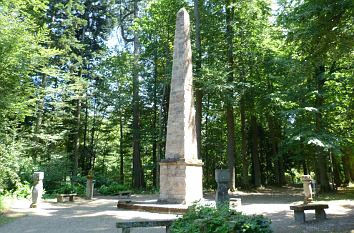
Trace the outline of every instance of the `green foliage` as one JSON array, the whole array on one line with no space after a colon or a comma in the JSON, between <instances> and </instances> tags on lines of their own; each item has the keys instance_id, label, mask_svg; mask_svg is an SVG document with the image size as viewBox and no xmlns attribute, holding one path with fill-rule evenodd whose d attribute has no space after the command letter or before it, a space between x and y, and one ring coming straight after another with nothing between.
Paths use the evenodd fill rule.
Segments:
<instances>
[{"instance_id":1,"label":"green foliage","mask_svg":"<svg viewBox=\"0 0 354 233\"><path fill-rule=\"evenodd\" d=\"M64 184L66 185L63 185L59 188L53 191L53 193L58 194L70 194L75 193L81 196L85 195L85 187L81 184L77 184L73 185L69 184Z\"/></svg>"},{"instance_id":2,"label":"green foliage","mask_svg":"<svg viewBox=\"0 0 354 233\"><path fill-rule=\"evenodd\" d=\"M28 182L24 182L22 183L18 183L16 187L16 190L12 193L17 197L27 198L30 197L31 193L31 187L29 183Z\"/></svg>"},{"instance_id":3,"label":"green foliage","mask_svg":"<svg viewBox=\"0 0 354 233\"><path fill-rule=\"evenodd\" d=\"M43 182L44 187L49 194L54 192L54 190L57 190L61 188L63 182L66 182L66 178L70 175L70 162L65 156L61 155L52 155L51 157L52 159L41 166L40 165L40 170L44 172L45 176Z\"/></svg>"},{"instance_id":4,"label":"green foliage","mask_svg":"<svg viewBox=\"0 0 354 233\"><path fill-rule=\"evenodd\" d=\"M128 190L128 187L122 184L116 183L114 182L108 185L102 185L99 189L99 193L105 195L114 195L121 191L125 191Z\"/></svg>"},{"instance_id":5,"label":"green foliage","mask_svg":"<svg viewBox=\"0 0 354 233\"><path fill-rule=\"evenodd\" d=\"M176 233L197 233L201 232L206 233L221 233L234 232L257 233L268 233L272 232L270 225L270 220L260 215L247 216L239 212L234 211L229 209L228 206L222 206L219 208L207 207L196 204L189 208L187 213L180 218L174 222L171 228L171 232Z\"/></svg>"}]
</instances>

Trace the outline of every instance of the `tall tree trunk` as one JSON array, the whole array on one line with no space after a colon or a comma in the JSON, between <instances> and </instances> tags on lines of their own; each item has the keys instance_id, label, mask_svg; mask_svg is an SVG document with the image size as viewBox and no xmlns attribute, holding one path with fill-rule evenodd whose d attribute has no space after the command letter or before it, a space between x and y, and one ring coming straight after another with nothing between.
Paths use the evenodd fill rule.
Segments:
<instances>
[{"instance_id":1,"label":"tall tree trunk","mask_svg":"<svg viewBox=\"0 0 354 233\"><path fill-rule=\"evenodd\" d=\"M90 144L90 148L89 152L90 156L90 163L89 167L93 169L95 164L96 157L95 148L95 140L94 142L96 128L97 114L97 106L98 105L94 104L94 112L92 126L91 131ZM92 161L91 159L92 157Z\"/></svg>"},{"instance_id":2,"label":"tall tree trunk","mask_svg":"<svg viewBox=\"0 0 354 233\"><path fill-rule=\"evenodd\" d=\"M120 134L119 141L119 159L120 163L119 170L119 179L122 184L124 184L124 159L123 136L123 118L121 113L120 118L120 125L119 130Z\"/></svg>"},{"instance_id":3,"label":"tall tree trunk","mask_svg":"<svg viewBox=\"0 0 354 233\"><path fill-rule=\"evenodd\" d=\"M136 188L142 188L144 185L144 175L142 169L142 165L140 149L140 108L139 104L140 100L139 95L139 62L140 46L138 38L138 34L134 33L134 56L133 79L133 98L132 102L133 110L133 186ZM138 19L138 0L134 0L134 19Z\"/></svg>"},{"instance_id":4,"label":"tall tree trunk","mask_svg":"<svg viewBox=\"0 0 354 233\"><path fill-rule=\"evenodd\" d=\"M344 173L345 179L345 184L354 183L354 161L352 151L350 148L345 148L344 147L343 152L342 160Z\"/></svg>"},{"instance_id":5,"label":"tall tree trunk","mask_svg":"<svg viewBox=\"0 0 354 233\"><path fill-rule=\"evenodd\" d=\"M76 119L76 123L74 141L74 146L73 165L73 181L76 182L77 180L78 171L78 167L80 151L80 144L81 118L81 97L78 97L77 101L76 99L76 113L75 115Z\"/></svg>"},{"instance_id":6,"label":"tall tree trunk","mask_svg":"<svg viewBox=\"0 0 354 233\"><path fill-rule=\"evenodd\" d=\"M197 155L198 159L202 159L201 150L201 141L202 119L202 104L203 94L201 88L201 70L202 58L201 54L202 54L201 48L200 23L199 4L199 0L194 0L194 11L196 30L196 47L197 55L196 53L195 71L195 75L197 79L196 86L195 84L196 106L196 113L195 117L196 127L197 151Z\"/></svg>"},{"instance_id":7,"label":"tall tree trunk","mask_svg":"<svg viewBox=\"0 0 354 233\"><path fill-rule=\"evenodd\" d=\"M236 176L235 167L235 127L234 118L233 107L231 99L233 98L233 90L228 90L226 101L226 111L227 133L227 154L228 166L230 173L230 179L229 188L232 192L236 190L236 184L235 180ZM226 7L226 41L228 49L227 48L228 68L228 72L227 79L228 83L232 85L234 77L234 70L233 47L233 40L234 34L233 29L234 11L234 7L232 6L233 0L227 0Z\"/></svg>"},{"instance_id":8,"label":"tall tree trunk","mask_svg":"<svg viewBox=\"0 0 354 233\"><path fill-rule=\"evenodd\" d=\"M166 85L164 84L163 88L163 92L161 101L159 109L159 126L157 142L157 149L156 147L157 152L157 156L156 160L158 164L159 163L161 159L163 152L163 145L162 145L164 141L163 137L164 127L165 129L164 122L164 116L163 112L165 100L167 98L166 93L167 93L166 89L167 89ZM157 163L156 174L156 183L157 187L159 187L160 171L159 166Z\"/></svg>"},{"instance_id":9,"label":"tall tree trunk","mask_svg":"<svg viewBox=\"0 0 354 233\"><path fill-rule=\"evenodd\" d=\"M252 139L252 149L251 147L252 155L253 168L254 178L254 183L256 187L260 187L261 185L261 170L259 154L259 138L258 133L257 120L255 116L253 114L251 117L251 121Z\"/></svg>"},{"instance_id":10,"label":"tall tree trunk","mask_svg":"<svg viewBox=\"0 0 354 233\"><path fill-rule=\"evenodd\" d=\"M242 165L242 183L245 188L249 187L249 178L248 174L249 164L249 160L247 154L247 137L246 120L245 103L244 96L242 96L240 102L240 109L241 129L241 145Z\"/></svg>"},{"instance_id":11,"label":"tall tree trunk","mask_svg":"<svg viewBox=\"0 0 354 233\"><path fill-rule=\"evenodd\" d=\"M270 138L271 148L274 165L274 169L275 181L277 185L281 186L285 184L285 177L283 165L283 159L281 155L279 155L278 150L281 132L279 124L276 118L272 115L268 115L267 117L269 130L270 134Z\"/></svg>"},{"instance_id":12,"label":"tall tree trunk","mask_svg":"<svg viewBox=\"0 0 354 233\"><path fill-rule=\"evenodd\" d=\"M47 84L47 75L44 75L42 81L40 89L39 94L37 105L37 109L35 125L34 134L34 142L35 144L33 153L32 158L35 165L37 162L37 155L39 147L39 139L38 135L42 124L43 118L44 109L45 95L45 91Z\"/></svg>"},{"instance_id":13,"label":"tall tree trunk","mask_svg":"<svg viewBox=\"0 0 354 233\"><path fill-rule=\"evenodd\" d=\"M88 121L88 94L86 90L85 107L85 116L83 134L83 146L84 156L85 158L83 159L85 164L85 166L82 166L86 168L86 172L88 172L91 168L91 157L89 153L88 154L87 141Z\"/></svg>"},{"instance_id":14,"label":"tall tree trunk","mask_svg":"<svg viewBox=\"0 0 354 233\"><path fill-rule=\"evenodd\" d=\"M316 132L320 134L322 130L323 132L323 122L322 109L324 102L324 95L325 73L325 69L324 65L319 65L316 69L315 73L316 87L317 93L315 105L318 110L316 113L316 119L315 117L316 125ZM328 155L323 149L319 148L316 151L316 160L319 171L320 185L320 187L321 191L326 192L331 190L329 183L329 179L327 173L327 167Z\"/></svg>"},{"instance_id":15,"label":"tall tree trunk","mask_svg":"<svg viewBox=\"0 0 354 233\"><path fill-rule=\"evenodd\" d=\"M154 56L154 90L153 107L154 111L153 118L153 139L152 152L153 168L152 172L153 176L153 188L157 188L157 173L158 168L157 153L157 147L158 141L157 143L158 138L157 123L157 113L158 109L157 104L157 85L158 85L157 81L158 73L157 60L158 60L157 56L157 52L155 49Z\"/></svg>"}]
</instances>

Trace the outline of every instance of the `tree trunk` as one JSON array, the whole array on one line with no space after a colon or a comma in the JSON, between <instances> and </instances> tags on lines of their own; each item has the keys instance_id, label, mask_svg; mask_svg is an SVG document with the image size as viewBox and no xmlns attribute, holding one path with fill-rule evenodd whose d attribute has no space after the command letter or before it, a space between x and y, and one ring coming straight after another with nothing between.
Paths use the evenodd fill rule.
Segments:
<instances>
[{"instance_id":1,"label":"tree trunk","mask_svg":"<svg viewBox=\"0 0 354 233\"><path fill-rule=\"evenodd\" d=\"M345 184L354 183L354 160L353 151L351 148L347 147L342 150L343 154L342 159L343 167L345 178Z\"/></svg>"},{"instance_id":2,"label":"tree trunk","mask_svg":"<svg viewBox=\"0 0 354 233\"><path fill-rule=\"evenodd\" d=\"M201 150L201 140L202 118L202 105L203 93L201 89L202 88L201 81L201 66L202 62L201 49L200 25L199 5L199 1L198 0L194 0L194 11L196 30L196 47L197 55L196 53L195 72L195 76L197 80L195 87L196 105L196 111L195 118L196 128L197 150L197 155L198 159L202 159Z\"/></svg>"},{"instance_id":3,"label":"tree trunk","mask_svg":"<svg viewBox=\"0 0 354 233\"><path fill-rule=\"evenodd\" d=\"M251 120L252 140L252 146L251 150L252 154L253 170L254 174L254 184L256 187L260 187L261 185L261 171L259 153L259 148L258 150L259 145L259 141L257 124L257 120L255 116L251 116Z\"/></svg>"},{"instance_id":4,"label":"tree trunk","mask_svg":"<svg viewBox=\"0 0 354 233\"><path fill-rule=\"evenodd\" d=\"M93 121L91 130L90 147L89 153L90 157L90 169L93 169L95 165L96 156L94 143L96 142L94 140L96 128L97 109L97 108L96 104L94 104L94 110Z\"/></svg>"},{"instance_id":5,"label":"tree trunk","mask_svg":"<svg viewBox=\"0 0 354 233\"><path fill-rule=\"evenodd\" d=\"M89 153L88 154L87 141L88 121L88 97L87 99L88 94L86 91L85 106L85 114L83 134L83 143L84 159L84 164L86 164L82 167L85 167L87 173L91 168L91 157Z\"/></svg>"},{"instance_id":6,"label":"tree trunk","mask_svg":"<svg viewBox=\"0 0 354 233\"><path fill-rule=\"evenodd\" d=\"M140 150L140 108L139 104L140 100L139 95L139 62L140 46L138 38L138 34L134 33L134 56L133 79L133 97L132 101L133 111L133 188L142 188L144 185L144 177L142 169L141 155ZM138 0L134 0L134 19L138 19Z\"/></svg>"},{"instance_id":7,"label":"tree trunk","mask_svg":"<svg viewBox=\"0 0 354 233\"><path fill-rule=\"evenodd\" d=\"M76 120L76 124L74 142L74 146L73 165L73 181L76 182L77 180L78 171L78 167L80 151L80 135L81 115L81 100L79 96L78 99L76 101L76 115L75 113Z\"/></svg>"},{"instance_id":8,"label":"tree trunk","mask_svg":"<svg viewBox=\"0 0 354 233\"><path fill-rule=\"evenodd\" d=\"M35 124L34 135L34 142L35 144L33 153L32 158L35 165L37 162L37 155L39 147L39 139L38 135L42 124L44 109L45 95L45 91L47 84L47 75L44 75L42 80L41 87L39 93L38 101L37 106L37 111Z\"/></svg>"},{"instance_id":9,"label":"tree trunk","mask_svg":"<svg viewBox=\"0 0 354 233\"><path fill-rule=\"evenodd\" d=\"M240 109L241 129L241 146L242 166L242 183L245 188L249 187L249 177L248 175L249 161L247 157L247 139L246 120L246 116L245 107L244 96L242 96L240 102Z\"/></svg>"},{"instance_id":10,"label":"tree trunk","mask_svg":"<svg viewBox=\"0 0 354 233\"><path fill-rule=\"evenodd\" d=\"M158 166L157 155L157 147L158 141L157 143L158 138L157 123L157 110L158 112L157 103L157 84L158 86L157 80L158 74L157 59L157 52L155 49L154 56L154 89L153 108L154 112L153 117L153 139L152 152L153 168L152 172L153 178L153 187L157 189L157 180L158 182L157 175Z\"/></svg>"},{"instance_id":11,"label":"tree trunk","mask_svg":"<svg viewBox=\"0 0 354 233\"><path fill-rule=\"evenodd\" d=\"M317 87L316 89L317 91L316 101L315 105L318 110L316 113L316 132L320 134L322 130L323 132L323 123L322 125L323 118L322 113L322 109L324 102L324 95L325 73L325 68L322 64L316 68L315 78ZM318 150L316 150L316 155L317 153L316 159L317 165L319 170L320 186L321 191L326 192L331 190L327 173L327 166L328 156L322 148L318 148Z\"/></svg>"},{"instance_id":12,"label":"tree trunk","mask_svg":"<svg viewBox=\"0 0 354 233\"><path fill-rule=\"evenodd\" d=\"M236 184L235 179L236 175L235 168L235 133L233 108L232 104L233 90L231 89L227 91L226 102L226 110L227 132L227 154L228 166L230 173L230 179L229 188L232 192L236 190ZM232 85L234 77L233 70L234 66L233 51L233 29L234 11L234 7L232 6L233 0L228 0L226 6L226 41L227 45L228 71L227 79L228 83Z\"/></svg>"},{"instance_id":13,"label":"tree trunk","mask_svg":"<svg viewBox=\"0 0 354 233\"><path fill-rule=\"evenodd\" d=\"M119 148L120 164L119 169L120 167L119 179L122 184L124 184L124 157L123 140L123 118L121 114L120 119L120 131Z\"/></svg>"}]
</instances>

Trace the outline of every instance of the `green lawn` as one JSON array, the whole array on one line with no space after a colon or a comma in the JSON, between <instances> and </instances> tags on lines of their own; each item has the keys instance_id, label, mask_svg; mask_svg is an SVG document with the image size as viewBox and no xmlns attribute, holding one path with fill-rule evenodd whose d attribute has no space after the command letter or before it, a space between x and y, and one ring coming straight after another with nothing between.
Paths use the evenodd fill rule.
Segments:
<instances>
[{"instance_id":1,"label":"green lawn","mask_svg":"<svg viewBox=\"0 0 354 233\"><path fill-rule=\"evenodd\" d=\"M354 186L351 186L347 187L340 187L336 192L330 193L326 193L320 194L314 197L316 201L320 201L339 200L354 200Z\"/></svg>"}]
</instances>

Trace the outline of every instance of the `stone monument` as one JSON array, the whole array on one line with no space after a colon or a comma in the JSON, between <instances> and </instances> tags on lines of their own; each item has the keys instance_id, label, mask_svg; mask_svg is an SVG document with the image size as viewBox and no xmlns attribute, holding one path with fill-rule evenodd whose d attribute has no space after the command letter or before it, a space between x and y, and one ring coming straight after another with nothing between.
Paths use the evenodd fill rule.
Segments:
<instances>
[{"instance_id":1,"label":"stone monument","mask_svg":"<svg viewBox=\"0 0 354 233\"><path fill-rule=\"evenodd\" d=\"M304 192L305 197L304 198L304 204L306 204L311 203L313 199L312 196L312 191L311 182L312 180L310 175L303 175L302 177Z\"/></svg>"},{"instance_id":2,"label":"stone monument","mask_svg":"<svg viewBox=\"0 0 354 233\"><path fill-rule=\"evenodd\" d=\"M228 203L230 198L228 194L229 185L230 177L229 169L216 169L215 172L215 178L217 185L217 189L216 193L215 200L217 204Z\"/></svg>"},{"instance_id":3,"label":"stone monument","mask_svg":"<svg viewBox=\"0 0 354 233\"><path fill-rule=\"evenodd\" d=\"M86 190L86 199L91 200L93 197L94 183L93 176L93 172L90 170L89 174L87 175Z\"/></svg>"},{"instance_id":4,"label":"stone monument","mask_svg":"<svg viewBox=\"0 0 354 233\"><path fill-rule=\"evenodd\" d=\"M192 82L192 54L190 36L190 24L189 15L186 10L183 8L178 11L177 15L174 45L173 64L171 86L169 107L165 158L160 163L160 196L159 201L169 203L182 203L187 204L202 199L203 195L202 190L202 161L197 158L197 148L194 104Z\"/></svg>"},{"instance_id":5,"label":"stone monument","mask_svg":"<svg viewBox=\"0 0 354 233\"><path fill-rule=\"evenodd\" d=\"M37 208L41 200L43 192L43 186L44 172L34 172L33 177L32 197L32 203L30 206L30 208Z\"/></svg>"}]
</instances>

